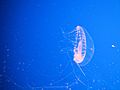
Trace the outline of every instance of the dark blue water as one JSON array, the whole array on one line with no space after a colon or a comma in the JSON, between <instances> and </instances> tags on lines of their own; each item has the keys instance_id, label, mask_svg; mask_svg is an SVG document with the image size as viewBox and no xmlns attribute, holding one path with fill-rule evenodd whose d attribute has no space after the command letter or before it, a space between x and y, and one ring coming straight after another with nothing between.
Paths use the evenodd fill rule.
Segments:
<instances>
[{"instance_id":1,"label":"dark blue water","mask_svg":"<svg viewBox=\"0 0 120 90\"><path fill-rule=\"evenodd\" d=\"M1 30L0 28L1 36L1 42L0 46L1 50L1 58L0 56L2 70L0 76L1 80L0 84L1 88L0 90L120 90L120 46L120 27L119 23L120 19L120 0L102 0L98 1L94 0L57 0L27 0L20 1L10 0L3 0L0 2L1 12ZM90 61L87 65L78 67L76 63L73 60L73 47L72 40L73 40L72 36L66 36L68 32L72 31L78 24L86 28L87 31L92 39L94 43L89 43L94 46L94 55Z\"/></svg>"}]
</instances>

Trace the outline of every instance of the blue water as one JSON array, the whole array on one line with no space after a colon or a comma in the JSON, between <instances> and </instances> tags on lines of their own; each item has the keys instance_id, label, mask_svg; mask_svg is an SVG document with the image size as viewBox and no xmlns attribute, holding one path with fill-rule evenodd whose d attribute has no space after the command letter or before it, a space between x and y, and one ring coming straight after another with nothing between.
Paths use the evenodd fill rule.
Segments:
<instances>
[{"instance_id":1,"label":"blue water","mask_svg":"<svg viewBox=\"0 0 120 90\"><path fill-rule=\"evenodd\" d=\"M98 1L94 0L57 0L25 0L21 1L17 0L18 1L12 0L5 0L1 2L1 11L2 9L1 19L2 23L1 24L1 55L0 59L2 64L2 71L0 75L1 80L0 84L1 88L0 90L120 90L120 33L120 27L119 23L120 19L120 0L102 0ZM65 34L71 31L78 25L80 25L86 28L87 31L91 36L94 43L89 43L94 46L94 55L90 61L87 65L78 67L76 63L73 60L73 54L72 49L73 51L72 37L66 37Z\"/></svg>"}]
</instances>

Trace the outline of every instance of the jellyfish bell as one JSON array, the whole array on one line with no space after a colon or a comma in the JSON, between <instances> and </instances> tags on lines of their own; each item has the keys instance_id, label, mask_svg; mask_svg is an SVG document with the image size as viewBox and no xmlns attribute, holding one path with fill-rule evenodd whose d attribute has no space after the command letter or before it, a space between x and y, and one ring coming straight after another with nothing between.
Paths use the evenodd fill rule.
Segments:
<instances>
[{"instance_id":1,"label":"jellyfish bell","mask_svg":"<svg viewBox=\"0 0 120 90\"><path fill-rule=\"evenodd\" d=\"M85 28L84 28L80 26L76 26L75 30L76 32L76 38L74 42L75 42L74 47L74 51L73 49L74 55L73 60L78 64L81 66L84 66L89 63L92 58L92 57L94 53L94 45L93 41L91 37Z\"/></svg>"}]
</instances>

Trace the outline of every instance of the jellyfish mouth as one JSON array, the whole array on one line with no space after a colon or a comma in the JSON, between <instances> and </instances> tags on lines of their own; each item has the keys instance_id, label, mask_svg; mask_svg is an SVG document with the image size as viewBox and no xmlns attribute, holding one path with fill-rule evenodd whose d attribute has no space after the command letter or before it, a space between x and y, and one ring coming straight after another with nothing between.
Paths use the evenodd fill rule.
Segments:
<instances>
[{"instance_id":1,"label":"jellyfish mouth","mask_svg":"<svg viewBox=\"0 0 120 90\"><path fill-rule=\"evenodd\" d=\"M75 52L74 57L74 61L77 63L81 63L83 61L83 57L79 54L76 54Z\"/></svg>"}]
</instances>

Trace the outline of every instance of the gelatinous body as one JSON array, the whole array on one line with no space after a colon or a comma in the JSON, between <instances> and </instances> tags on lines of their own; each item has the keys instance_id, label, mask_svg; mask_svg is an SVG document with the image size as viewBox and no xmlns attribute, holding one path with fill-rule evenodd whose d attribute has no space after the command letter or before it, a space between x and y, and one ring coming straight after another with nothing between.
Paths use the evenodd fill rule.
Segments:
<instances>
[{"instance_id":1,"label":"gelatinous body","mask_svg":"<svg viewBox=\"0 0 120 90\"><path fill-rule=\"evenodd\" d=\"M81 63L83 61L86 54L86 37L84 32L82 28L83 27L77 26L76 29L76 39L74 49L74 61L77 63Z\"/></svg>"},{"instance_id":2,"label":"gelatinous body","mask_svg":"<svg viewBox=\"0 0 120 90\"><path fill-rule=\"evenodd\" d=\"M87 31L85 29L80 26L76 26L75 30L70 33L75 33L74 49L73 52L74 50L74 56L73 60L78 64L82 66L86 65L91 59L94 53L94 46L93 41L91 37Z\"/></svg>"}]
</instances>

